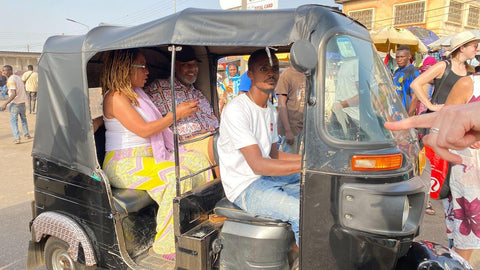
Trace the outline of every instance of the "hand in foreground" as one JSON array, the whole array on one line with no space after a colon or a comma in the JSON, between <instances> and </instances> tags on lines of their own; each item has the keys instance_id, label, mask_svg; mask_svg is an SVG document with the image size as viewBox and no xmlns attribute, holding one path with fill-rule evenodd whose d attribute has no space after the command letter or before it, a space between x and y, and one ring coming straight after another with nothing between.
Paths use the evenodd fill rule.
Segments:
<instances>
[{"instance_id":1,"label":"hand in foreground","mask_svg":"<svg viewBox=\"0 0 480 270\"><path fill-rule=\"evenodd\" d=\"M396 122L385 122L385 128L392 130L401 130L411 128L435 128L433 133L430 129L430 133L423 138L423 142L430 147L439 155L446 160L459 164L462 163L461 157L452 153L447 149L461 150L473 145L476 141L480 141L480 102L476 102L468 104L445 106L439 111L412 117Z\"/></svg>"},{"instance_id":2,"label":"hand in foreground","mask_svg":"<svg viewBox=\"0 0 480 270\"><path fill-rule=\"evenodd\" d=\"M177 119L181 119L185 117L187 117L193 114L198 111L198 106L199 102L197 101L186 101L188 102L184 102L178 105L176 108Z\"/></svg>"},{"instance_id":3,"label":"hand in foreground","mask_svg":"<svg viewBox=\"0 0 480 270\"><path fill-rule=\"evenodd\" d=\"M7 106L7 104L2 104L4 105L0 106L0 111L5 111Z\"/></svg>"}]
</instances>

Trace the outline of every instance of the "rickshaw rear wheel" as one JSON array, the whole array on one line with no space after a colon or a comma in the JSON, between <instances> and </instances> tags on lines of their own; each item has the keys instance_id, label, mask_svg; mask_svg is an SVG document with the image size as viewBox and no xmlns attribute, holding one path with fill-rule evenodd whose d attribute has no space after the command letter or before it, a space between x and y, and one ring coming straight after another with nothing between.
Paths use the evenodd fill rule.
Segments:
<instances>
[{"instance_id":1,"label":"rickshaw rear wheel","mask_svg":"<svg viewBox=\"0 0 480 270\"><path fill-rule=\"evenodd\" d=\"M97 269L94 267L87 267L80 263L74 261L71 257L68 252L69 244L55 237L51 236L47 241L45 247L45 262L47 270L84 270Z\"/></svg>"}]
</instances>

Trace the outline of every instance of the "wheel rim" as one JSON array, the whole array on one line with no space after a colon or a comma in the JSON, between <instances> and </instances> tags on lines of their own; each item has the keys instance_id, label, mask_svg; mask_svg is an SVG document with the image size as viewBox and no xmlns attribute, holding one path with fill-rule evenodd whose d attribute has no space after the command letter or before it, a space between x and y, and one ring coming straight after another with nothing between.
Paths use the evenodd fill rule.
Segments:
<instances>
[{"instance_id":1,"label":"wheel rim","mask_svg":"<svg viewBox=\"0 0 480 270\"><path fill-rule=\"evenodd\" d=\"M62 250L55 250L52 255L52 266L54 270L75 270L75 266L74 262L67 252L68 251Z\"/></svg>"}]
</instances>

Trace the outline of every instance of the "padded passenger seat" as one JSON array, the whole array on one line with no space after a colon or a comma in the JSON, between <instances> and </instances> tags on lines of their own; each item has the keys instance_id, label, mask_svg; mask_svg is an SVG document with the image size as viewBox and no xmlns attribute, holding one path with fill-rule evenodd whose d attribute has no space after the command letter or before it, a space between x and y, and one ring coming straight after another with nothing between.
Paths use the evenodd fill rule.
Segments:
<instances>
[{"instance_id":1,"label":"padded passenger seat","mask_svg":"<svg viewBox=\"0 0 480 270\"><path fill-rule=\"evenodd\" d=\"M122 215L127 215L130 213L138 212L145 207L155 203L146 191L142 190L127 189L117 188L112 187L112 194L114 198L115 207L118 212ZM97 157L98 162L100 165L104 163L103 162L105 155L105 126L103 125L96 130L94 134Z\"/></svg>"},{"instance_id":2,"label":"padded passenger seat","mask_svg":"<svg viewBox=\"0 0 480 270\"><path fill-rule=\"evenodd\" d=\"M138 212L145 207L155 203L146 191L142 190L129 189L117 188L112 187L112 192L114 199L115 207L118 212L122 215L127 215L130 213Z\"/></svg>"},{"instance_id":3,"label":"padded passenger seat","mask_svg":"<svg viewBox=\"0 0 480 270\"><path fill-rule=\"evenodd\" d=\"M239 221L255 222L278 223L286 223L281 220L269 218L268 217L256 216L248 213L243 210L232 203L225 197L217 203L214 210L215 214Z\"/></svg>"}]
</instances>

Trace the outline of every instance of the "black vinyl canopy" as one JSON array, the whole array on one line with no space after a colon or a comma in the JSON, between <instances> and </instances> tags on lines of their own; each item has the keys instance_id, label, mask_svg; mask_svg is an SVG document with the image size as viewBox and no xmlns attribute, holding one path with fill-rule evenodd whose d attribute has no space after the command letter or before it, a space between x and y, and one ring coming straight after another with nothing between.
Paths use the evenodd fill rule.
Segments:
<instances>
[{"instance_id":1,"label":"black vinyl canopy","mask_svg":"<svg viewBox=\"0 0 480 270\"><path fill-rule=\"evenodd\" d=\"M322 36L333 28L340 25L347 31L352 28L361 33L365 39L369 39L368 31L360 25L336 10L317 5L305 5L295 9L252 11L233 11L194 9L187 9L172 15L139 25L130 27L107 25L101 25L80 36L53 36L46 41L39 63L39 70L38 110L33 155L58 162L91 176L99 166L96 155L89 104L89 88L98 86L87 77L95 77L87 68L87 64L101 52L118 49L159 47L171 44L198 46L203 48L196 51L207 60L208 55L249 54L260 47L275 46L287 51L290 45L299 39L307 39L318 45Z\"/></svg>"}]
</instances>

